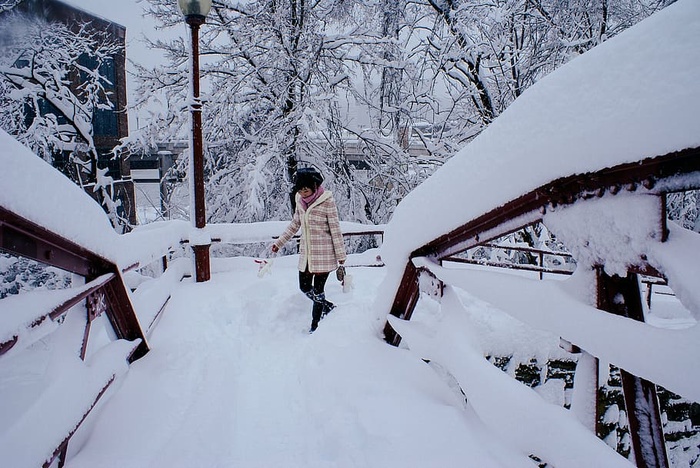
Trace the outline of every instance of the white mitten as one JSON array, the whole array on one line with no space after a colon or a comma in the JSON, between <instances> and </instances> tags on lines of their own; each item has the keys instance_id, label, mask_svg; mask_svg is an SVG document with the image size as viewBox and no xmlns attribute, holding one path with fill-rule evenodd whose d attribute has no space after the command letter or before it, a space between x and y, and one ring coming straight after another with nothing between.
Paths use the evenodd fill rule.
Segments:
<instances>
[{"instance_id":1,"label":"white mitten","mask_svg":"<svg viewBox=\"0 0 700 468\"><path fill-rule=\"evenodd\" d=\"M351 292L354 288L353 279L352 275L346 273L343 280L342 284L343 292L346 293Z\"/></svg>"},{"instance_id":2,"label":"white mitten","mask_svg":"<svg viewBox=\"0 0 700 468\"><path fill-rule=\"evenodd\" d=\"M257 274L259 278L261 278L268 274L271 274L271 269L273 264L273 260L260 260L256 259L255 262L259 264L259 268Z\"/></svg>"}]
</instances>

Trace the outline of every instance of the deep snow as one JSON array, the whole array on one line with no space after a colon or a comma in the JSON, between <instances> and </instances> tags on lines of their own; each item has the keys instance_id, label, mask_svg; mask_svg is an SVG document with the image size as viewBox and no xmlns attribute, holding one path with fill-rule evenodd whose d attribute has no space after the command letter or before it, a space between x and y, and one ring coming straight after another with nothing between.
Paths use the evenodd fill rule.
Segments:
<instances>
[{"instance_id":1,"label":"deep snow","mask_svg":"<svg viewBox=\"0 0 700 468\"><path fill-rule=\"evenodd\" d=\"M481 355L481 349L465 338L474 333L486 348L503 348L553 357L564 354L558 347L558 337L534 331L471 296L464 296L470 310L465 317L456 303L442 309L426 298L413 325L419 330L451 330L452 339L427 340L441 358L459 359L458 370L470 365L466 391L498 413L499 424L513 424L517 429L487 426L472 406L467 405L453 378L423 361L421 354L387 345L377 332L384 325L375 318L371 303L384 272L382 268L349 268L357 288L345 295L334 278L328 282L328 297L339 305L309 336L310 302L297 289L296 257L275 259L271 274L259 279L253 258L239 258L218 262L213 280L203 285L186 281L176 293L150 338L151 352L132 366L118 390L100 412L83 445L80 433L71 451L78 453L66 465L71 468L212 467L385 467L389 466L494 467L534 466L523 447L552 441L548 455L555 458L568 453L568 461L558 466L585 466L605 460L608 467L627 464L562 410L541 400L536 393L491 366ZM534 421L524 412L544 409L555 414L536 413L542 427L532 434L522 428ZM576 438L560 436L562 423L576 433ZM406 336L418 346L418 341L406 330ZM563 401L563 387L556 398ZM489 375L489 383L477 383ZM508 416L513 407L521 410ZM531 402L521 406L522 397ZM478 393L487 392L486 400Z\"/></svg>"},{"instance_id":2,"label":"deep snow","mask_svg":"<svg viewBox=\"0 0 700 468\"><path fill-rule=\"evenodd\" d=\"M382 254L389 267L352 269L356 290L345 296L331 279L328 296L340 305L312 336L307 335L310 304L296 289L295 257L276 259L272 275L258 278L254 260L243 258L216 262L213 280L205 284L181 283L149 338L151 352L126 371L123 357L128 344L119 341L88 357L87 366L66 358L66 337L81 332L72 312L56 333L0 362L1 458L11 467L35 440L46 442L68 422L51 408L81 404L84 396L101 387L99 376L118 374L117 386L74 439L67 467L106 468L269 466L301 467L458 466L491 467L533 466L531 452L559 466L630 466L580 424L575 415L551 404L493 367L482 357L498 348L546 357L559 355L559 334L572 333L588 339L595 335L600 313L586 308L575 278L564 287L547 281L537 287L517 276L473 274L455 279L442 306L423 299L412 322L391 321L405 340L403 349L391 348L380 339L385 317L409 252L424 242L548 180L700 144L696 111L700 103L697 79L700 62L700 4L694 0L682 0L566 66L529 90L477 139L402 202L390 224ZM0 204L92 249L123 266L160 246L166 236L206 241L214 231L193 231L189 225L155 225L128 236L116 237L98 208L46 165L1 132ZM691 283L697 276L698 235L676 231L669 244L652 248L653 259L667 266L689 311L674 306L686 322L680 327L672 309L662 310L651 323L679 329L677 337L697 333L698 297ZM513 306L502 290L507 283L512 297L538 296L539 288L566 300L574 291L580 322L555 322L557 334L532 330L483 300L507 310ZM669 377L661 373L663 365L624 356L642 374L648 372L677 385L689 370L683 363L667 362ZM608 317L627 341L658 333ZM515 307L529 321L556 314L550 309ZM549 401L562 402L562 390L553 385L545 395ZM455 218L451 199L469 200ZM697 356L697 340L683 340L692 358ZM62 386L77 379L86 385L67 393ZM674 346L673 338L654 342L658 348ZM17 402L31 406L31 411L17 412ZM695 395L692 379L681 390ZM616 350L600 349L617 359ZM56 417L32 419L34 413ZM650 246L650 234L639 248ZM468 405L458 387L468 395Z\"/></svg>"}]
</instances>

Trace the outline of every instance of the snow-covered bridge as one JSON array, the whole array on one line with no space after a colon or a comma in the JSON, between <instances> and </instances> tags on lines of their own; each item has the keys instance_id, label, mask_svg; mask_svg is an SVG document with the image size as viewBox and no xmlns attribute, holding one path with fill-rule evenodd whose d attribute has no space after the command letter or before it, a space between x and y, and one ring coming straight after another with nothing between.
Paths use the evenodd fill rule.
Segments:
<instances>
[{"instance_id":1,"label":"snow-covered bridge","mask_svg":"<svg viewBox=\"0 0 700 468\"><path fill-rule=\"evenodd\" d=\"M172 258L186 243L267 241L281 224L212 226L196 231L186 223L153 224L121 236L115 233L100 209L85 195L7 135L1 134L0 248L74 273L73 288L35 292L0 301L0 465L5 466L135 467L290 466L535 466L536 461L556 467L669 466L654 383L694 402L700 401L700 294L698 290L700 238L668 222L664 210L667 193L700 189L700 86L700 3L688 0L677 3L572 62L531 88L481 135L400 204L387 230L381 256L386 266L378 269L375 250L350 257L355 290L343 295L337 282L328 287L339 306L312 336L305 334L309 306L297 291L293 256L276 259L270 275L259 278L252 258L213 259L211 282L192 283L189 257ZM577 260L576 273L565 281L547 276L545 280L464 266L456 255L534 223L542 223L562 241ZM622 368L633 446L628 461L595 435L598 376L608 363ZM505 347L524 356L555 357L565 353L577 362L573 393L552 385L535 393L486 360ZM666 280L676 296L645 304L640 297L638 273ZM139 273L154 263L168 267L154 280ZM365 231L368 227L344 224L345 233Z\"/></svg>"}]
</instances>

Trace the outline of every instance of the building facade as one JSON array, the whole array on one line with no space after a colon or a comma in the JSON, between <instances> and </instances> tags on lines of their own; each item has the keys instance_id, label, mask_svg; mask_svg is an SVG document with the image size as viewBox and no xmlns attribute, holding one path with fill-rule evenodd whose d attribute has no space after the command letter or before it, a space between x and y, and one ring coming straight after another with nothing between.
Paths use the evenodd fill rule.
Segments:
<instances>
[{"instance_id":1,"label":"building facade","mask_svg":"<svg viewBox=\"0 0 700 468\"><path fill-rule=\"evenodd\" d=\"M52 154L53 165L79 184L92 196L99 199L100 195L94 189L97 178L97 172L107 170L105 174L115 182L106 189L108 193L117 203L117 215L130 224L136 223L134 194L127 154L114 155L113 150L128 133L128 118L127 109L125 27L57 0L22 0L10 11L4 13L20 13L30 17L40 18L50 23L56 22L64 24L77 36L81 30L98 33L118 46L110 57L98 64L94 58L84 54L79 57L76 63L70 65L69 88L75 95L79 95L87 73L97 70L102 78L100 83L110 103L110 109L103 106L96 107L91 115L91 136L97 155L89 154L87 141L77 131L64 147ZM40 114L54 114L59 124L69 120L62 111L46 100L40 107ZM75 162L81 159L88 170L81 170ZM32 111L28 111L25 120L33 119Z\"/></svg>"}]
</instances>

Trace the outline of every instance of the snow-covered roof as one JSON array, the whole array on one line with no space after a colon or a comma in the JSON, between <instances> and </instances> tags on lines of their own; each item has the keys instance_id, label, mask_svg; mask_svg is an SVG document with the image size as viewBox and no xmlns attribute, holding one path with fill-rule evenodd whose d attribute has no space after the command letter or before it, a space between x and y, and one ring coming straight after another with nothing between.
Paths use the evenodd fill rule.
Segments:
<instances>
[{"instance_id":1,"label":"snow-covered roof","mask_svg":"<svg viewBox=\"0 0 700 468\"><path fill-rule=\"evenodd\" d=\"M696 0L680 0L619 35L576 58L541 80L525 92L483 132L399 204L387 229L382 256L386 262L404 264L411 251L487 212L560 177L590 172L684 149L700 147L700 85L700 3Z\"/></svg>"}]
</instances>

